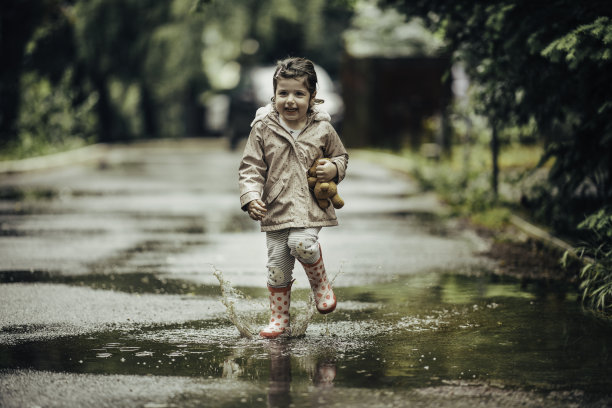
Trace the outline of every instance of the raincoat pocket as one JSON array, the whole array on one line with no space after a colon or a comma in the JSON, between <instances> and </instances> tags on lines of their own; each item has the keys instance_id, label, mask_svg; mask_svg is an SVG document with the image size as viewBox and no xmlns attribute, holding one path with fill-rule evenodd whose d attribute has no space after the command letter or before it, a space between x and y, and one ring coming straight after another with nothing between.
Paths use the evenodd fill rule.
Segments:
<instances>
[{"instance_id":1,"label":"raincoat pocket","mask_svg":"<svg viewBox=\"0 0 612 408\"><path fill-rule=\"evenodd\" d=\"M268 191L264 191L262 196L262 200L267 204L269 204L276 200L284 188L286 180L283 177L274 183L269 189Z\"/></svg>"}]
</instances>

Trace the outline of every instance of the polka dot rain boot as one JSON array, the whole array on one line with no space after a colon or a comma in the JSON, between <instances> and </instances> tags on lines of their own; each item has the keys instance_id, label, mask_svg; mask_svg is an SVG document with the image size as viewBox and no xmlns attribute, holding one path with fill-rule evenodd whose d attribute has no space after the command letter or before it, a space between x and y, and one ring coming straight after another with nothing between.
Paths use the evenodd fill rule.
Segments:
<instances>
[{"instance_id":1,"label":"polka dot rain boot","mask_svg":"<svg viewBox=\"0 0 612 408\"><path fill-rule=\"evenodd\" d=\"M269 324L260 331L260 336L267 338L276 338L280 336L284 337L289 336L291 332L290 325L290 313L289 313L292 282L289 286L281 288L276 288L268 286L271 315Z\"/></svg>"},{"instance_id":2,"label":"polka dot rain boot","mask_svg":"<svg viewBox=\"0 0 612 408\"><path fill-rule=\"evenodd\" d=\"M337 302L336 297L332 289L331 283L328 279L323 261L321 249L320 252L320 256L318 261L312 264L306 264L302 263L310 284L311 288L313 292L317 309L322 314L327 314L332 312L335 310Z\"/></svg>"}]
</instances>

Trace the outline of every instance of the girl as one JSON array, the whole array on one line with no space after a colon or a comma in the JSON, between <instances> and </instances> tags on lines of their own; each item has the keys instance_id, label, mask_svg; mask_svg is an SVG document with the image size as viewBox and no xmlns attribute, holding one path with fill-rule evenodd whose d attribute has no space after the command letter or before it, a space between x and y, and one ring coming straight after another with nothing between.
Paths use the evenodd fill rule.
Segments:
<instances>
[{"instance_id":1,"label":"girl","mask_svg":"<svg viewBox=\"0 0 612 408\"><path fill-rule=\"evenodd\" d=\"M293 269L296 258L303 265L313 291L318 311L324 315L336 309L336 298L326 274L318 238L321 227L338 225L333 206L322 210L309 190L307 182L307 171L317 159L328 158L320 161L317 167L317 179L323 182L334 180L337 184L343 180L348 162L348 155L339 137L330 123L330 116L314 106L324 101L316 99L317 77L312 61L300 58L288 58L278 63L273 76L273 91L272 104L258 110L244 151L239 170L239 179L241 207L253 220L260 221L262 231L266 233L266 240L268 252L268 285L271 315L268 326L261 330L260 335L269 338L290 334L290 318L289 311Z\"/></svg>"}]
</instances>

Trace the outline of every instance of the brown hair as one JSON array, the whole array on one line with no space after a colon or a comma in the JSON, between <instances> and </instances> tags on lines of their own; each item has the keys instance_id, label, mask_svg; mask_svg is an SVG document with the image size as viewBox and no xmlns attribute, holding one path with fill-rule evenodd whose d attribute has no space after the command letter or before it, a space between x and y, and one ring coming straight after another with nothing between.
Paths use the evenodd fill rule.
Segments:
<instances>
[{"instance_id":1,"label":"brown hair","mask_svg":"<svg viewBox=\"0 0 612 408\"><path fill-rule=\"evenodd\" d=\"M305 85L312 98L317 90L317 76L313 62L307 59L298 57L291 57L277 62L277 66L273 78L273 88L275 95L276 93L278 78L293 79L305 77ZM321 99L313 99L314 104L319 104L325 102Z\"/></svg>"}]
</instances>

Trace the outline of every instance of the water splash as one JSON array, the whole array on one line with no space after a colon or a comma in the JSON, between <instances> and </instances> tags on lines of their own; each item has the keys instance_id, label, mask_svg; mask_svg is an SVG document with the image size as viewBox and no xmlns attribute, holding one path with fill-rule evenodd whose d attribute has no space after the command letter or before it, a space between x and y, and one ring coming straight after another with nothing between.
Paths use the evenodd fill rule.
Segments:
<instances>
[{"instance_id":1,"label":"water splash","mask_svg":"<svg viewBox=\"0 0 612 408\"><path fill-rule=\"evenodd\" d=\"M296 316L292 323L292 328L291 337L301 337L305 335L307 328L313 317L317 311L315 301L312 292L310 292L308 301L305 308L300 311L300 313L294 314Z\"/></svg>"},{"instance_id":2,"label":"water splash","mask_svg":"<svg viewBox=\"0 0 612 408\"><path fill-rule=\"evenodd\" d=\"M222 296L221 301L226 308L228 317L237 329L241 336L251 339L255 339L259 338L259 328L257 323L253 321L255 317L250 316L238 312L236 304L238 301L252 303L248 310L256 310L262 306L247 297L244 293L233 287L229 281L225 279L222 272L213 266L213 274L219 281ZM292 312L291 333L289 337L294 338L304 336L310 322L317 311L313 295L310 293L309 298L305 305L300 305L301 302L292 302ZM268 311L267 306L264 311Z\"/></svg>"},{"instance_id":3,"label":"water splash","mask_svg":"<svg viewBox=\"0 0 612 408\"><path fill-rule=\"evenodd\" d=\"M238 330L241 336L251 339L257 336L258 331L252 322L245 317L238 314L236 308L236 301L240 299L246 299L246 296L238 290L232 287L231 283L223 277L223 273L213 266L214 269L213 274L219 281L222 296L221 301L223 303L227 310L228 317Z\"/></svg>"}]
</instances>

